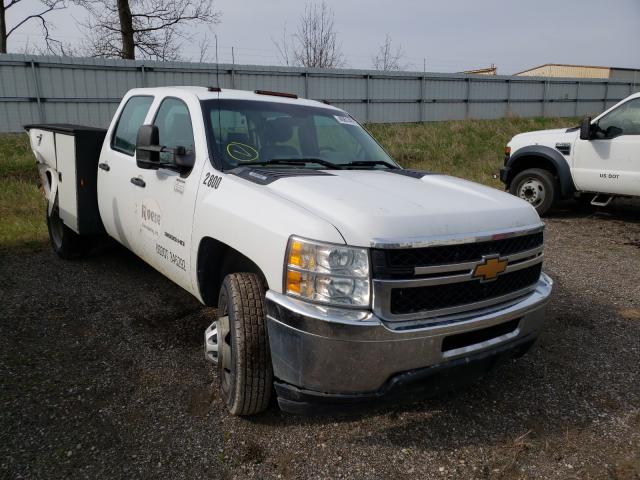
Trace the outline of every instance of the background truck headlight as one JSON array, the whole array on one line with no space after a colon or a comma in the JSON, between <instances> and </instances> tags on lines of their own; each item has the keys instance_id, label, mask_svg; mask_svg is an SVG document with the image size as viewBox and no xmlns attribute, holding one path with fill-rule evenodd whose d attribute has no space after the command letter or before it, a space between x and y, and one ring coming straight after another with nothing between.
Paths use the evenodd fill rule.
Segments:
<instances>
[{"instance_id":1,"label":"background truck headlight","mask_svg":"<svg viewBox=\"0 0 640 480\"><path fill-rule=\"evenodd\" d=\"M369 255L367 249L318 242L297 237L290 237L286 255L285 288L286 294L315 302L334 305L368 307L370 303Z\"/></svg>"}]
</instances>

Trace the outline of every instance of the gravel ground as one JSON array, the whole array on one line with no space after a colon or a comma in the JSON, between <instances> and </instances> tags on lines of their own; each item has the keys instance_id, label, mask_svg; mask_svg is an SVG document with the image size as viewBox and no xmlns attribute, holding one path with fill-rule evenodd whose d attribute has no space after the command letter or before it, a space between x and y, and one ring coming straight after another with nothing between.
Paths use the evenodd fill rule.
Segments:
<instances>
[{"instance_id":1,"label":"gravel ground","mask_svg":"<svg viewBox=\"0 0 640 480\"><path fill-rule=\"evenodd\" d=\"M219 403L214 375L202 356L202 335L212 313L125 250L116 248L79 262L61 262L49 251L0 258L0 478L555 478L640 479L640 205L616 203L598 213L559 212L547 220L547 270L557 284L549 310L547 327L530 354L504 365L471 386L418 403L387 407L348 417L295 417L280 413L275 407L255 419L229 417Z\"/></svg>"}]
</instances>

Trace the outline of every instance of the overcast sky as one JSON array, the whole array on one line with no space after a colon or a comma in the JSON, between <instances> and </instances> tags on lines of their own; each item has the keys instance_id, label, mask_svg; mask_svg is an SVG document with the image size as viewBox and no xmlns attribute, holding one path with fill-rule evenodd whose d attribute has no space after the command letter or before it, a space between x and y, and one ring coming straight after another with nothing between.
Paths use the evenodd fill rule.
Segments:
<instances>
[{"instance_id":1,"label":"overcast sky","mask_svg":"<svg viewBox=\"0 0 640 480\"><path fill-rule=\"evenodd\" d=\"M328 6L334 11L339 40L348 66L355 68L371 68L371 59L388 33L405 53L404 64L411 64L412 70L422 70L425 58L428 71L451 72L496 65L500 74L509 74L544 63L564 63L639 68L640 64L640 0L448 0L444 2L412 0L327 0ZM273 39L281 37L284 26L290 33L296 29L305 2L298 0L214 0L215 9L222 12L221 23L208 32L205 25L196 29L196 42L184 45L182 56L190 60L199 56L198 39L218 34L220 62L231 62L231 45L235 49L236 64L280 64ZM76 7L50 17L56 28L54 34L66 43L79 44L83 34L75 23L85 15L82 10ZM20 52L27 43L32 46L41 44L41 32L36 22L30 22L9 39L9 51ZM37 0L24 0L9 18L10 28L22 13L36 8Z\"/></svg>"}]
</instances>

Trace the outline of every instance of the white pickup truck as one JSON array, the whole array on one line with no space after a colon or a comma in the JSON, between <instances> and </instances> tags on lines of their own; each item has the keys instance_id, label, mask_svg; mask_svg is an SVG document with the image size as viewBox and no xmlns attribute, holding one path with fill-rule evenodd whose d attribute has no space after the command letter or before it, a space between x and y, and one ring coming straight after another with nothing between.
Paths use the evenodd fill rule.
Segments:
<instances>
[{"instance_id":1,"label":"white pickup truck","mask_svg":"<svg viewBox=\"0 0 640 480\"><path fill-rule=\"evenodd\" d=\"M291 412L320 411L415 392L424 394L474 379L500 360L521 355L530 347L541 329L553 282L543 273L543 226L534 207L512 195L456 178L400 168L362 127L344 111L329 105L274 92L249 92L200 87L136 88L125 95L108 130L69 125L26 125L49 203L47 218L52 247L62 259L84 255L89 237L107 233L206 305L217 307L217 316L205 333L205 357L217 364L221 397L232 414L247 415L265 410L275 391L281 409Z\"/></svg>"},{"instance_id":2,"label":"white pickup truck","mask_svg":"<svg viewBox=\"0 0 640 480\"><path fill-rule=\"evenodd\" d=\"M616 196L631 197L640 197L640 92L624 99L592 120L588 117L584 119L579 127L528 132L514 136L505 148L504 166L499 176L511 193L531 203L542 216L561 198L576 198L589 201L596 206L607 206Z\"/></svg>"}]
</instances>

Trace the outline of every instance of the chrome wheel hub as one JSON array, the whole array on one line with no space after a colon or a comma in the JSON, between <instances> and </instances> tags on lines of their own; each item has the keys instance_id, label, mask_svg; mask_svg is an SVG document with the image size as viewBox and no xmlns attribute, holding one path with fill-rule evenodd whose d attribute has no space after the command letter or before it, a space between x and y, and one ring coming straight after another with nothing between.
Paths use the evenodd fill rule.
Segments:
<instances>
[{"instance_id":1,"label":"chrome wheel hub","mask_svg":"<svg viewBox=\"0 0 640 480\"><path fill-rule=\"evenodd\" d=\"M518 191L518 196L531 204L536 207L543 203L545 199L545 189L543 184L538 180L534 178L529 178L520 184Z\"/></svg>"},{"instance_id":2,"label":"chrome wheel hub","mask_svg":"<svg viewBox=\"0 0 640 480\"><path fill-rule=\"evenodd\" d=\"M219 363L218 362L218 353L217 330L217 322L213 322L205 331L204 338L204 349L205 359L215 364Z\"/></svg>"}]
</instances>

